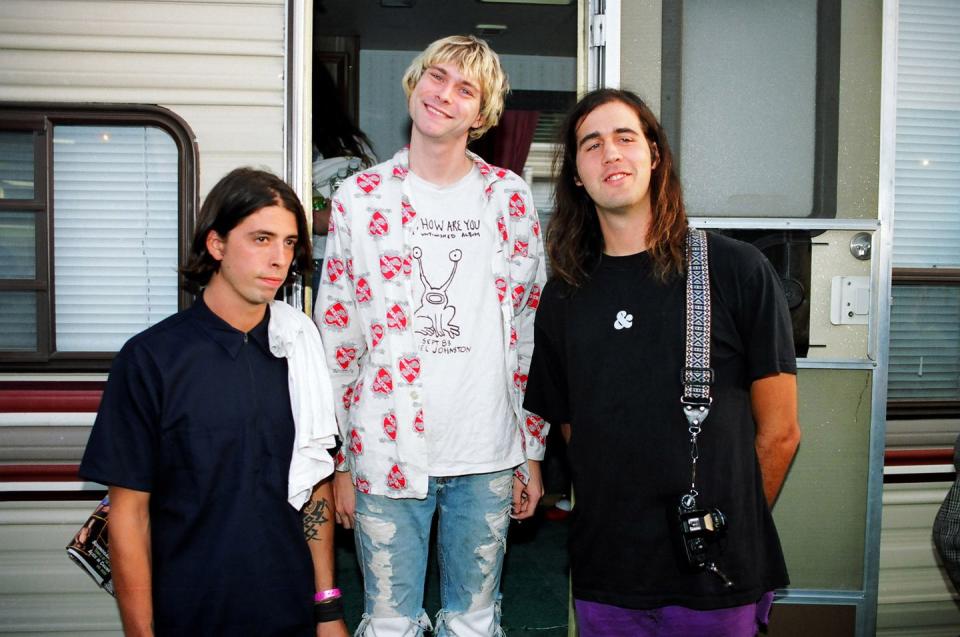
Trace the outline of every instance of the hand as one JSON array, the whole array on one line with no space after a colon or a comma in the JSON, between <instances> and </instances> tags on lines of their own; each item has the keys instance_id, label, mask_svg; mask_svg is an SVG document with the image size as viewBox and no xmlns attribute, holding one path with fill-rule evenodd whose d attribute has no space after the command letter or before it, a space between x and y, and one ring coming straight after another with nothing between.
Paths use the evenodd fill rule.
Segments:
<instances>
[{"instance_id":1,"label":"hand","mask_svg":"<svg viewBox=\"0 0 960 637\"><path fill-rule=\"evenodd\" d=\"M512 510L511 517L518 520L522 520L532 517L543 494L543 486L539 461L527 460L529 479L525 485L519 477L514 476L513 487Z\"/></svg>"},{"instance_id":2,"label":"hand","mask_svg":"<svg viewBox=\"0 0 960 637\"><path fill-rule=\"evenodd\" d=\"M354 528L354 521L356 498L355 488L352 481L351 473L348 471L336 471L334 478L334 496L335 518L336 522L345 528L350 529Z\"/></svg>"},{"instance_id":3,"label":"hand","mask_svg":"<svg viewBox=\"0 0 960 637\"><path fill-rule=\"evenodd\" d=\"M316 633L317 637L350 637L350 634L345 625L345 621L341 619L336 621L322 622L317 624Z\"/></svg>"}]
</instances>

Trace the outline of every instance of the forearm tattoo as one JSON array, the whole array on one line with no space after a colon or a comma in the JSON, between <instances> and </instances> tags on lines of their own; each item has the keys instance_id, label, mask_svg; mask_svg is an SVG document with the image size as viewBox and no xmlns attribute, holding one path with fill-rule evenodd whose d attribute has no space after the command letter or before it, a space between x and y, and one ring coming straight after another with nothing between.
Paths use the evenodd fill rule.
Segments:
<instances>
[{"instance_id":1,"label":"forearm tattoo","mask_svg":"<svg viewBox=\"0 0 960 637\"><path fill-rule=\"evenodd\" d=\"M312 500L304 507L302 521L305 538L308 541L318 540L320 527L328 521L327 513L328 503L326 499L321 498L320 500Z\"/></svg>"}]
</instances>

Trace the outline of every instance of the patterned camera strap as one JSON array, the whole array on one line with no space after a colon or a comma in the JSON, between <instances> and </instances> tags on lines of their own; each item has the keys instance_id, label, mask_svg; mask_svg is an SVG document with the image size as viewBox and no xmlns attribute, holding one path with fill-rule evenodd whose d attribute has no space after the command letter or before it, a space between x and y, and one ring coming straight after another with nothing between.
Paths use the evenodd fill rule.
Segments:
<instances>
[{"instance_id":1,"label":"patterned camera strap","mask_svg":"<svg viewBox=\"0 0 960 637\"><path fill-rule=\"evenodd\" d=\"M689 229L687 237L686 248L687 274L686 291L686 337L684 379L684 403L710 403L710 386L713 381L713 374L710 365L710 341L711 315L707 236L704 230Z\"/></svg>"},{"instance_id":2,"label":"patterned camera strap","mask_svg":"<svg viewBox=\"0 0 960 637\"><path fill-rule=\"evenodd\" d=\"M703 422L709 414L711 403L710 388L713 382L713 371L710 366L710 346L711 312L707 236L704 230L688 229L686 245L687 277L686 282L686 330L685 359L683 371L683 394L681 402L690 435L691 475L690 495L694 500L696 496L696 466L699 455L697 441Z\"/></svg>"}]
</instances>

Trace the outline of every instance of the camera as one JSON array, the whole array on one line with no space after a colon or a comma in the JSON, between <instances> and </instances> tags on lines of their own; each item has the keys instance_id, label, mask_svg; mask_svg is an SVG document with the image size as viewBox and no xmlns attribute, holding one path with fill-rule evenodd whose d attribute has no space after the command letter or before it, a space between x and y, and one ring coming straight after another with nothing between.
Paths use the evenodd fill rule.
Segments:
<instances>
[{"instance_id":1,"label":"camera","mask_svg":"<svg viewBox=\"0 0 960 637\"><path fill-rule=\"evenodd\" d=\"M687 508L682 503L678 510L681 544L688 564L698 570L705 570L710 560L707 556L708 546L723 535L726 529L726 519L723 513L718 509L701 509Z\"/></svg>"}]
</instances>

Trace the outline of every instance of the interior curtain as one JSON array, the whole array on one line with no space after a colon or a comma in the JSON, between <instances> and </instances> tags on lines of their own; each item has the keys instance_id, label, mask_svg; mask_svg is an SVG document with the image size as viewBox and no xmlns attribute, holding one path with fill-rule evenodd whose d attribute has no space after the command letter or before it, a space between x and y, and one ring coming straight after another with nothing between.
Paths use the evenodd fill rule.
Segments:
<instances>
[{"instance_id":1,"label":"interior curtain","mask_svg":"<svg viewBox=\"0 0 960 637\"><path fill-rule=\"evenodd\" d=\"M539 117L539 111L515 110L505 110L498 125L492 129L483 137L473 144L472 149L487 161L497 166L507 168L516 173L521 174L527 159Z\"/></svg>"}]
</instances>

